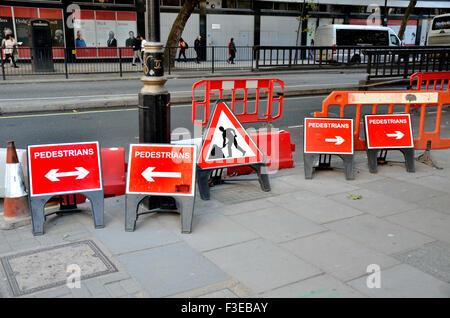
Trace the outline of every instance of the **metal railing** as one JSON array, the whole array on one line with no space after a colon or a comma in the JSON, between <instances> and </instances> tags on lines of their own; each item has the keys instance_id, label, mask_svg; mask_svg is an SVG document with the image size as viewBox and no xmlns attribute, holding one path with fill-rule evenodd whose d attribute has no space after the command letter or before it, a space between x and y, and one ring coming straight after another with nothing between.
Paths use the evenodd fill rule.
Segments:
<instances>
[{"instance_id":1,"label":"metal railing","mask_svg":"<svg viewBox=\"0 0 450 318\"><path fill-rule=\"evenodd\" d=\"M449 70L449 47L384 47L350 46L287 46L283 47L275 46L244 46L238 47L234 64L228 63L229 55L227 46L210 46L200 49L197 61L197 53L193 47L189 47L185 52L185 57L180 55L179 47L169 48L171 54L175 49L175 60L169 56L168 66L165 70L168 74L179 71L193 71L214 72L220 70L239 70L292 69L305 67L320 68L367 67L368 78L401 77L405 78L415 72L426 71ZM108 47L87 47L72 49L57 47L49 49L35 49L28 47L19 47L16 62L19 67L15 69L9 60L5 63L5 52L0 47L0 55L2 63L1 72L4 80L9 77L29 75L51 75L56 74L63 75L67 78L73 74L110 73L116 73L123 77L123 73L142 72L142 66L138 58L133 66L133 50L129 47L112 48ZM36 65L38 54L50 55L50 66Z\"/></svg>"},{"instance_id":2,"label":"metal railing","mask_svg":"<svg viewBox=\"0 0 450 318\"><path fill-rule=\"evenodd\" d=\"M384 49L374 49L364 51L368 58L367 69L367 80L376 78L400 77L405 79L417 72L425 72L446 71L450 70L450 47L415 47L413 48L392 48L388 50Z\"/></svg>"},{"instance_id":3,"label":"metal railing","mask_svg":"<svg viewBox=\"0 0 450 318\"><path fill-rule=\"evenodd\" d=\"M122 77L125 72L142 72L141 60L137 58L133 61L134 51L128 47L115 48L107 47L87 47L72 49L54 47L50 49L43 48L19 47L15 60L18 67L14 68L11 60L5 61L4 50L0 49L0 53L2 65L2 76L4 80L8 77L30 75L52 75L56 74L68 76L72 74L111 73L117 73ZM190 47L185 52L185 56L180 56L178 46L168 49L176 51L175 60L171 59L169 54L169 65L166 71L169 75L174 71L209 71L213 73L217 70L237 69L250 71L253 67L253 47L238 47L234 64L228 63L228 46L209 46L200 51L198 61L195 49ZM49 61L45 67L35 65L36 55L49 56Z\"/></svg>"},{"instance_id":4,"label":"metal railing","mask_svg":"<svg viewBox=\"0 0 450 318\"><path fill-rule=\"evenodd\" d=\"M255 53L256 69L284 67L293 68L313 66L326 67L336 67L355 66L367 63L367 57L363 52L366 47L362 46L287 46L283 47L277 46L255 46Z\"/></svg>"}]
</instances>

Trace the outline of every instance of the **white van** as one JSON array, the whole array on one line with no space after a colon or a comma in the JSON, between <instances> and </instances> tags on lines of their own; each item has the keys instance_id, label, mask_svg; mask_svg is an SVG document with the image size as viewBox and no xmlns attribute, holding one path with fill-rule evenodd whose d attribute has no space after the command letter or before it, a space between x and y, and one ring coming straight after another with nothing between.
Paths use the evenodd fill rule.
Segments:
<instances>
[{"instance_id":1,"label":"white van","mask_svg":"<svg viewBox=\"0 0 450 318\"><path fill-rule=\"evenodd\" d=\"M362 49L369 48L375 46L401 46L401 41L392 29L388 27L378 26L354 25L333 24L329 25L320 26L316 29L314 41L314 46L360 46L361 49L347 50L332 50L322 51L322 61L332 61L359 64L363 59ZM315 59L320 60L320 50L316 50Z\"/></svg>"},{"instance_id":2,"label":"white van","mask_svg":"<svg viewBox=\"0 0 450 318\"><path fill-rule=\"evenodd\" d=\"M428 33L426 45L431 46L437 46L450 45L450 14L444 14L442 15L436 16L432 19Z\"/></svg>"}]
</instances>

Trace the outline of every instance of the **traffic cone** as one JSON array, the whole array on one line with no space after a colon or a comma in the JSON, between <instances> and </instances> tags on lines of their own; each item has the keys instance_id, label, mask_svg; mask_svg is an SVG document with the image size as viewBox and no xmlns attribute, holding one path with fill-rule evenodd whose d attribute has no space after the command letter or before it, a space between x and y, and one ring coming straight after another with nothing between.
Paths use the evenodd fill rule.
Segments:
<instances>
[{"instance_id":1,"label":"traffic cone","mask_svg":"<svg viewBox=\"0 0 450 318\"><path fill-rule=\"evenodd\" d=\"M5 182L4 215L5 220L12 220L9 218L21 218L30 217L28 198L25 188L24 180L21 165L18 158L15 146L13 141L8 141L7 148Z\"/></svg>"}]
</instances>

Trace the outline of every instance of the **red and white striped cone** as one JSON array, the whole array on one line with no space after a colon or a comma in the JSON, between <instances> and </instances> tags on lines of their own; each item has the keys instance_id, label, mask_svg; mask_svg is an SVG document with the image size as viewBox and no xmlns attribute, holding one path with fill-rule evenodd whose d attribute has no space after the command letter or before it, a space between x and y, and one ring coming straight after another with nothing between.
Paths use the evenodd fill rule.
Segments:
<instances>
[{"instance_id":1,"label":"red and white striped cone","mask_svg":"<svg viewBox=\"0 0 450 318\"><path fill-rule=\"evenodd\" d=\"M6 169L5 178L5 187L4 210L4 216L5 220L12 218L20 218L29 217L30 213L27 193L25 189L24 179L20 162L19 162L15 146L13 141L9 141L7 147Z\"/></svg>"}]
</instances>

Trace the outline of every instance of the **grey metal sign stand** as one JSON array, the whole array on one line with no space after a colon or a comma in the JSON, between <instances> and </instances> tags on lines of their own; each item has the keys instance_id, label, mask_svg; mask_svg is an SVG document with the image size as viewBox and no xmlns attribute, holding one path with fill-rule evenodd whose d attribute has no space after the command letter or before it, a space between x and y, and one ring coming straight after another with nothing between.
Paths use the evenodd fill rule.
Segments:
<instances>
[{"instance_id":1,"label":"grey metal sign stand","mask_svg":"<svg viewBox=\"0 0 450 318\"><path fill-rule=\"evenodd\" d=\"M386 161L387 151L396 150L401 151L405 159L405 163L407 172L415 173L415 164L414 155L415 151L414 148L401 148L379 149L371 149L367 148L366 151L368 159L368 164L370 173L377 173L377 167L380 162L382 164L388 162ZM380 151L381 156L377 156L379 151Z\"/></svg>"},{"instance_id":2,"label":"grey metal sign stand","mask_svg":"<svg viewBox=\"0 0 450 318\"><path fill-rule=\"evenodd\" d=\"M152 196L147 194L126 194L126 206L125 225L125 229L127 232L131 232L135 231L136 227L136 222L139 216L145 214L164 211L163 209L159 209L138 213L139 206L142 201L146 198ZM188 196L183 197L167 196L163 197L171 197L175 200L178 212L181 218L181 233L191 233L192 229L192 223L194 210L195 196L190 197Z\"/></svg>"},{"instance_id":3,"label":"grey metal sign stand","mask_svg":"<svg viewBox=\"0 0 450 318\"><path fill-rule=\"evenodd\" d=\"M202 169L199 167L197 167L197 183L199 188L200 196L202 200L210 200L210 194L209 179L212 171L216 170L218 168L210 169ZM269 178L266 172L267 167L265 163L262 163L247 165L254 169L257 174L260 185L262 191L266 192L270 192L271 188Z\"/></svg>"},{"instance_id":4,"label":"grey metal sign stand","mask_svg":"<svg viewBox=\"0 0 450 318\"><path fill-rule=\"evenodd\" d=\"M104 228L104 195L102 174L101 155L100 145L96 142L89 142L43 145L32 145L28 146L28 183L30 188L29 195L29 203L32 222L32 231L35 236L44 234L44 226L47 216L54 214L60 215L79 211L76 206L76 195L74 199L74 204L65 206L60 202L60 210L46 214L45 211L45 204L53 197L73 195L80 194L85 196L91 203L91 213L94 219L94 225L96 229ZM60 168L65 165L75 165L77 171L65 172L56 173L60 169L52 169L45 175L38 169L42 164L46 167L45 171L55 166L49 167L44 163L38 163L35 161L38 156L33 159L31 154L36 147L53 147L51 151L46 151L58 158L64 158L57 162ZM54 189L51 186L50 189L43 185L44 180L48 179L52 182L63 182L63 179L57 178L72 177L78 177L64 182L64 186ZM65 153L74 155L78 149L80 154L77 160L64 156ZM75 148L84 144L96 145L91 148L84 148L82 153L81 148ZM87 170L83 168L84 175L77 174L81 169L79 165L83 165L85 162L87 166ZM95 175L94 179L84 183L85 177L91 175ZM39 186L41 191L34 192L36 189L33 181ZM37 168L33 168L35 164Z\"/></svg>"},{"instance_id":5,"label":"grey metal sign stand","mask_svg":"<svg viewBox=\"0 0 450 318\"><path fill-rule=\"evenodd\" d=\"M315 153L303 153L304 163L305 179L312 179L314 169L330 168L330 162L324 163L319 163L320 166L314 167L314 163L316 159L325 154ZM353 154L332 154L338 156L343 160L344 164L344 168L346 180L354 180L354 158ZM329 155L331 156L331 154L326 154Z\"/></svg>"},{"instance_id":6,"label":"grey metal sign stand","mask_svg":"<svg viewBox=\"0 0 450 318\"><path fill-rule=\"evenodd\" d=\"M44 234L44 224L46 220L46 217L55 213L70 213L63 210L47 214L45 214L45 203L56 195L34 196L33 198L30 194L29 198L29 202L31 213L33 232L35 236ZM85 196L91 203L92 210L92 214L94 219L94 225L96 229L104 228L104 193L103 188L102 190L83 192L79 192L76 194L81 194Z\"/></svg>"}]
</instances>

